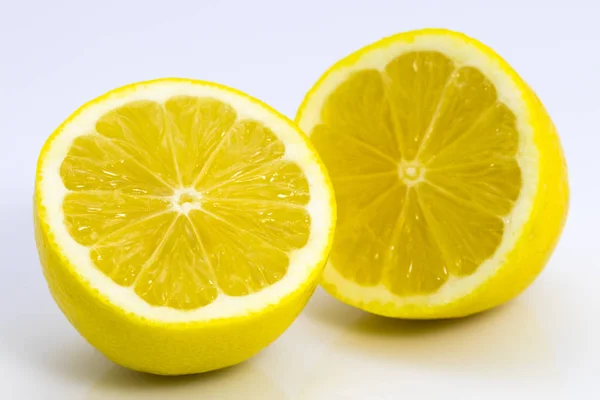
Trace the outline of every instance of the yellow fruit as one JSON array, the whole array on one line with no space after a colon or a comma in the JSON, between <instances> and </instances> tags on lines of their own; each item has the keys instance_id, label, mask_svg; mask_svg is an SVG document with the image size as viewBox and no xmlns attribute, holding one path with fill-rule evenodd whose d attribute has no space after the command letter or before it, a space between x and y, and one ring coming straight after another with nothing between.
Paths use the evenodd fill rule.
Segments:
<instances>
[{"instance_id":1,"label":"yellow fruit","mask_svg":"<svg viewBox=\"0 0 600 400\"><path fill-rule=\"evenodd\" d=\"M36 238L45 277L55 301L80 334L113 361L133 369L159 374L185 374L217 369L246 360L278 337L300 312L316 286L331 245L335 216L334 196L325 169L309 141L290 121L264 104L244 94L213 83L180 79L166 79L134 84L110 92L84 105L64 122L45 143L39 158L36 177L34 209Z\"/></svg>"},{"instance_id":2,"label":"yellow fruit","mask_svg":"<svg viewBox=\"0 0 600 400\"><path fill-rule=\"evenodd\" d=\"M323 75L306 96L295 121L310 137L330 173L338 207L338 222L332 251L322 279L323 288L340 300L373 313L395 317L425 319L463 316L494 307L514 297L530 284L543 268L555 247L566 218L569 197L566 165L554 125L535 94L504 60L486 46L462 34L445 30L428 29L395 35L372 44L338 62Z\"/></svg>"}]
</instances>

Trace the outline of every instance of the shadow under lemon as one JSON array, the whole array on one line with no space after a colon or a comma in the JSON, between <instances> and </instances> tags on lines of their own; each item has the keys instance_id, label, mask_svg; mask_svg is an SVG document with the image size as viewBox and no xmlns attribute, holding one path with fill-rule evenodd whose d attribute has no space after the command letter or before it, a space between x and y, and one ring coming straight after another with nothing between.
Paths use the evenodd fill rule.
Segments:
<instances>
[{"instance_id":1,"label":"shadow under lemon","mask_svg":"<svg viewBox=\"0 0 600 400\"><path fill-rule=\"evenodd\" d=\"M160 376L133 371L116 365L105 373L90 389L86 399L91 400L109 399L114 400L120 400L187 399L217 399L221 400L238 399L285 400L286 396L281 388L271 378L258 368L256 364L250 360L238 365L219 370L192 375L178 376Z\"/></svg>"},{"instance_id":2,"label":"shadow under lemon","mask_svg":"<svg viewBox=\"0 0 600 400\"><path fill-rule=\"evenodd\" d=\"M413 368L422 368L428 371L449 372L475 377L479 376L537 378L547 379L558 375L555 350L534 310L522 296L501 307L469 317L445 320L402 320L383 317L367 313L342 303L323 293L305 309L305 316L329 332L329 354L323 357L314 376L322 378L332 374L338 375L360 363L402 365ZM365 366L361 371L368 373L369 369ZM348 358L355 358L352 363Z\"/></svg>"},{"instance_id":3,"label":"shadow under lemon","mask_svg":"<svg viewBox=\"0 0 600 400\"><path fill-rule=\"evenodd\" d=\"M6 322L12 328L0 330L0 349L6 357L10 357L14 368L26 369L31 376L50 377L55 381L78 385L84 383L93 382L95 378L114 365L99 352L86 342L70 325L58 310L51 309L56 306L52 303L40 305L39 313L34 313Z\"/></svg>"}]
</instances>

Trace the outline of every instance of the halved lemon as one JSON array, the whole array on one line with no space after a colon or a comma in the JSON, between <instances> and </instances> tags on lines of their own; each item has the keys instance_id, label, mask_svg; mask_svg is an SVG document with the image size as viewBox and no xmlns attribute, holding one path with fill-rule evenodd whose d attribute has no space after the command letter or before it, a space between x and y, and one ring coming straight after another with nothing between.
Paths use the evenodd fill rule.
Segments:
<instances>
[{"instance_id":1,"label":"halved lemon","mask_svg":"<svg viewBox=\"0 0 600 400\"><path fill-rule=\"evenodd\" d=\"M34 203L36 236L44 273L54 298L71 323L92 344L112 360L129 368L160 374L181 374L201 372L227 366L246 360L280 335L297 316L314 290L331 246L335 215L334 196L325 169L307 138L287 119L264 104L244 94L213 83L179 79L166 79L130 85L113 91L83 106L64 122L45 143L38 161Z\"/></svg>"},{"instance_id":2,"label":"halved lemon","mask_svg":"<svg viewBox=\"0 0 600 400\"><path fill-rule=\"evenodd\" d=\"M533 92L504 60L483 44L464 35L446 30L429 29L395 35L368 46L340 61L324 74L306 96L295 120L311 138L329 171L334 186L339 212L333 249L323 277L323 285L331 294L345 302L377 314L407 318L438 318L463 316L491 308L515 296L530 284L546 263L556 244L565 221L568 203L567 170L555 128L545 110Z\"/></svg>"}]
</instances>

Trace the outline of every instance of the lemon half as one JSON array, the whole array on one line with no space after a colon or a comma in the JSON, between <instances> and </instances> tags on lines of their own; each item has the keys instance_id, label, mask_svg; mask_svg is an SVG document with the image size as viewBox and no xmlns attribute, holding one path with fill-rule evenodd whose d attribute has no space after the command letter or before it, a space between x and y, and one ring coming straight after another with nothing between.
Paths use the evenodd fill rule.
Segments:
<instances>
[{"instance_id":1,"label":"lemon half","mask_svg":"<svg viewBox=\"0 0 600 400\"><path fill-rule=\"evenodd\" d=\"M280 335L297 316L314 290L330 249L335 221L335 201L327 173L311 144L298 128L274 110L247 95L213 83L179 79L166 79L130 85L113 91L83 106L64 122L47 141L38 160L34 203L36 237L44 273L54 298L71 323L93 345L114 361L133 369L160 374L181 374L201 372L227 366L246 360Z\"/></svg>"},{"instance_id":2,"label":"lemon half","mask_svg":"<svg viewBox=\"0 0 600 400\"><path fill-rule=\"evenodd\" d=\"M483 44L462 34L445 30L428 29L395 35L368 46L338 62L323 75L306 96L295 121L311 138L329 171L334 187L338 208L338 223L331 257L323 275L323 285L331 294L345 302L377 314L407 318L438 318L463 316L491 308L515 296L531 283L549 259L565 222L568 204L567 170L555 127L535 94L504 60Z\"/></svg>"}]
</instances>

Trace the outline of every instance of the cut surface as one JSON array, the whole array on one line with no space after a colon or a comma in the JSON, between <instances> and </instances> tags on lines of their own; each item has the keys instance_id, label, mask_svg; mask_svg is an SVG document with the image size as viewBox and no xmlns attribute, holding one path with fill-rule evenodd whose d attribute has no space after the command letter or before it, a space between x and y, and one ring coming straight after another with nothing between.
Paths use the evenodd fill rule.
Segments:
<instances>
[{"instance_id":1,"label":"cut surface","mask_svg":"<svg viewBox=\"0 0 600 400\"><path fill-rule=\"evenodd\" d=\"M421 35L375 44L345 59L332 68L309 93L299 111L297 122L310 136L330 173L338 206L338 223L329 265L323 280L343 297L353 299L354 303L443 304L465 295L487 279L502 265L501 259L514 243L531 207L536 184L536 152L525 106L515 83L483 53L463 37L425 32Z\"/></svg>"},{"instance_id":2,"label":"cut surface","mask_svg":"<svg viewBox=\"0 0 600 400\"><path fill-rule=\"evenodd\" d=\"M504 228L503 218L511 212L521 188L521 170L515 157L519 138L514 113L498 100L494 85L476 68L459 66L441 52L411 51L392 60L381 70L363 70L355 72L329 95L322 108L321 123L313 128L311 137L329 169L337 196L339 220L332 256L332 265L342 276L361 285L383 285L395 295L404 296L434 293L452 276L470 275L496 251L502 239Z\"/></svg>"},{"instance_id":3,"label":"cut surface","mask_svg":"<svg viewBox=\"0 0 600 400\"><path fill-rule=\"evenodd\" d=\"M252 308L252 299L245 305L235 302L236 298L258 296L263 292L274 297L281 296L311 274L325 255L333 224L333 208L327 182L317 158L299 132L273 112L253 103L249 106L243 96L218 87L177 81L169 83L158 81L108 100L62 129L65 139L49 157L58 167L59 177L48 172L45 181L65 187L60 195L47 195L47 207L62 215L64 227L57 235L66 254L86 274L100 272L104 278L88 275L94 283L113 295L115 302L130 303L125 307L151 313L151 308L199 311L218 300L230 308ZM292 277L280 289L275 290L287 275ZM314 214L319 215L319 222L314 223Z\"/></svg>"}]
</instances>

